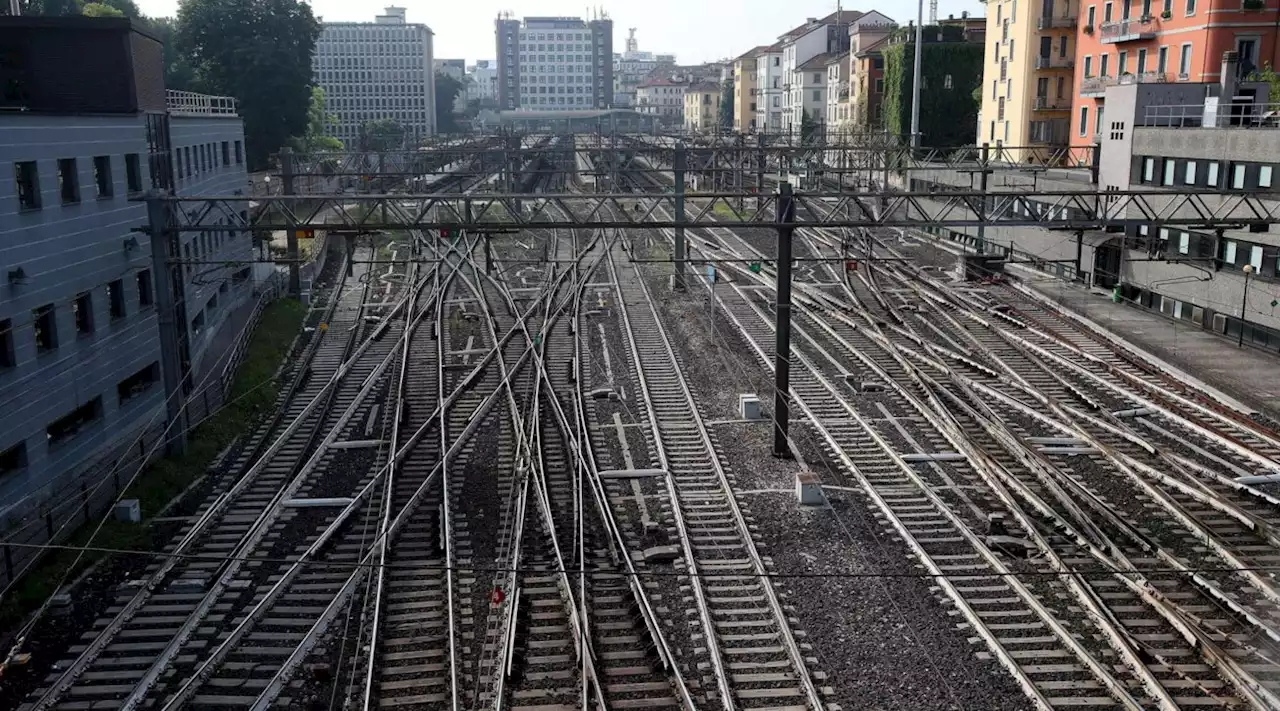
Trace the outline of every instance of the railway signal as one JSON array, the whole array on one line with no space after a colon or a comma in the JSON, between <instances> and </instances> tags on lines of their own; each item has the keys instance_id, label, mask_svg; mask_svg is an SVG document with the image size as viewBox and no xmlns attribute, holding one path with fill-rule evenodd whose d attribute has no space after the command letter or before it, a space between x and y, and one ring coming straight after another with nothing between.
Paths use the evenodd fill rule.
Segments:
<instances>
[{"instance_id":1,"label":"railway signal","mask_svg":"<svg viewBox=\"0 0 1280 711\"><path fill-rule=\"evenodd\" d=\"M749 266L749 270L753 273L759 274L762 270L762 264L759 262L752 262Z\"/></svg>"}]
</instances>

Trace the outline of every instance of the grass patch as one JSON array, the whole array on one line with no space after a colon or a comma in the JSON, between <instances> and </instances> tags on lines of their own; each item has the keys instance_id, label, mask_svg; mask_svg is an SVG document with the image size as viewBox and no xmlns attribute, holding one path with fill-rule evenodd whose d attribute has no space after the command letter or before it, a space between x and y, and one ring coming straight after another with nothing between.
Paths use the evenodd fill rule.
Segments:
<instances>
[{"instance_id":1,"label":"grass patch","mask_svg":"<svg viewBox=\"0 0 1280 711\"><path fill-rule=\"evenodd\" d=\"M142 472L123 498L139 498L144 519L153 516L207 470L218 454L238 436L246 432L274 410L280 386L272 379L300 327L308 308L296 299L282 299L266 307L233 382L227 406L201 424L189 435L187 451L182 457L157 459ZM76 551L60 550L45 556L14 588L0 606L0 630L10 630L53 593L65 573L70 569L69 580L101 558L102 554L87 552L73 570ZM108 520L92 543L94 547L147 550L151 547L151 531L148 525L129 524ZM86 546L97 521L79 528L66 543L71 546Z\"/></svg>"}]
</instances>

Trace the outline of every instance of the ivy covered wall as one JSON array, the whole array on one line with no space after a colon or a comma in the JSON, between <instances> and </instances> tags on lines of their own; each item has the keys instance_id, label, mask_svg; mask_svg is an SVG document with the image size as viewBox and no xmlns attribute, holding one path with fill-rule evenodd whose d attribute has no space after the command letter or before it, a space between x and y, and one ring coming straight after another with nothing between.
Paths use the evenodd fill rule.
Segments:
<instances>
[{"instance_id":1,"label":"ivy covered wall","mask_svg":"<svg viewBox=\"0 0 1280 711\"><path fill-rule=\"evenodd\" d=\"M920 119L921 145L927 147L948 147L972 144L980 106L974 95L982 80L984 45L976 42L954 41L947 26L940 35L937 27L924 27L923 34L926 39L922 54L922 82ZM883 111L885 127L888 131L906 136L910 135L910 123L915 45L913 41L903 41L882 50L885 61ZM943 41L930 41L939 37Z\"/></svg>"}]
</instances>

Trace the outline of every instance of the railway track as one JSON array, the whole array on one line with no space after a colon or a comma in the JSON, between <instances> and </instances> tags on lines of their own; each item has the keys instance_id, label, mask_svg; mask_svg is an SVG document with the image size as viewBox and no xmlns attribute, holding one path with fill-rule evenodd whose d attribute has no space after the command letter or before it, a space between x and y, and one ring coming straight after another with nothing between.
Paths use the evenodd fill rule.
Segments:
<instances>
[{"instance_id":1,"label":"railway track","mask_svg":"<svg viewBox=\"0 0 1280 711\"><path fill-rule=\"evenodd\" d=\"M643 280L630 266L619 266L611 255L609 271L617 289L618 306L645 406L656 463L666 479L674 523L709 664L703 690L708 703L728 709L789 707L823 709L821 694L757 549L724 467L710 439Z\"/></svg>"}]
</instances>

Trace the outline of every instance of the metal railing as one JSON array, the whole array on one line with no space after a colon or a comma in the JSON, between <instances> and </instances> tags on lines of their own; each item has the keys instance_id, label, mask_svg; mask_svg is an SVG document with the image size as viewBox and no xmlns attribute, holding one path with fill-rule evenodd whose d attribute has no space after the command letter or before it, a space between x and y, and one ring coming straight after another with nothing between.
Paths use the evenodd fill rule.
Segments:
<instances>
[{"instance_id":1,"label":"metal railing","mask_svg":"<svg viewBox=\"0 0 1280 711\"><path fill-rule=\"evenodd\" d=\"M1154 17L1145 17L1137 19L1133 19L1102 23L1100 27L1100 37L1103 42L1112 41L1118 41L1124 38L1131 38L1135 39L1145 36L1155 34Z\"/></svg>"},{"instance_id":2,"label":"metal railing","mask_svg":"<svg viewBox=\"0 0 1280 711\"><path fill-rule=\"evenodd\" d=\"M1110 86L1133 84L1158 83L1168 83L1174 80L1173 75L1159 72L1142 72L1144 73L1132 74L1128 73L1120 76L1109 76L1089 77L1084 79L1081 84L1081 94L1100 93Z\"/></svg>"},{"instance_id":3,"label":"metal railing","mask_svg":"<svg viewBox=\"0 0 1280 711\"><path fill-rule=\"evenodd\" d=\"M1038 69L1070 69L1074 67L1074 57L1046 56L1041 55L1036 57L1034 66Z\"/></svg>"},{"instance_id":4,"label":"metal railing","mask_svg":"<svg viewBox=\"0 0 1280 711\"><path fill-rule=\"evenodd\" d=\"M1069 99L1057 99L1045 96L1037 96L1034 100L1034 110L1068 110L1071 108Z\"/></svg>"},{"instance_id":5,"label":"metal railing","mask_svg":"<svg viewBox=\"0 0 1280 711\"><path fill-rule=\"evenodd\" d=\"M1147 106L1141 122L1136 125L1143 127L1204 128L1280 128L1280 103L1255 103L1253 104L1220 104L1215 112L1207 112L1204 104L1152 106Z\"/></svg>"},{"instance_id":6,"label":"metal railing","mask_svg":"<svg viewBox=\"0 0 1280 711\"><path fill-rule=\"evenodd\" d=\"M1077 26L1078 18L1075 14L1067 16L1047 17L1041 17L1038 22L1038 29L1042 30L1058 28L1073 28Z\"/></svg>"},{"instance_id":7,"label":"metal railing","mask_svg":"<svg viewBox=\"0 0 1280 711\"><path fill-rule=\"evenodd\" d=\"M187 91L166 90L166 109L171 114L183 115L224 116L237 116L237 101L234 97L205 95Z\"/></svg>"}]
</instances>

